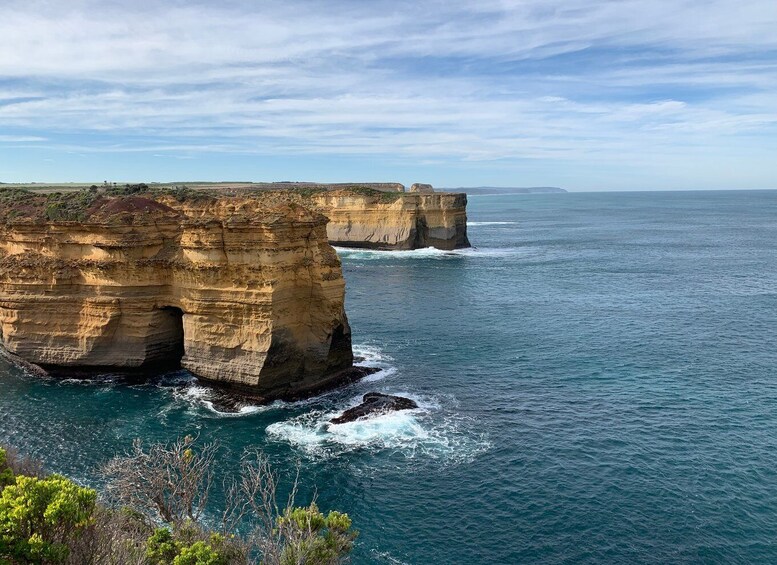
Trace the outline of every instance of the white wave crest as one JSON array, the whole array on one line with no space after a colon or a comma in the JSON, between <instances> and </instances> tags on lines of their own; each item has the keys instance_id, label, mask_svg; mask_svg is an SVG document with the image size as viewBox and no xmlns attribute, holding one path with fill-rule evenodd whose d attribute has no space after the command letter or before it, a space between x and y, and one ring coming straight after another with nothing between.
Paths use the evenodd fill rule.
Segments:
<instances>
[{"instance_id":1,"label":"white wave crest","mask_svg":"<svg viewBox=\"0 0 777 565\"><path fill-rule=\"evenodd\" d=\"M395 251L342 248L335 248L339 256L345 260L409 260L428 259L443 260L467 258L505 257L519 255L523 253L520 248L480 248L476 247L452 250L442 250L434 248L425 248L413 250L399 250Z\"/></svg>"},{"instance_id":2,"label":"white wave crest","mask_svg":"<svg viewBox=\"0 0 777 565\"><path fill-rule=\"evenodd\" d=\"M218 394L224 394L209 387L198 384L193 379L189 383L174 389L173 396L188 403L194 408L205 408L211 413L223 417L236 417L249 415L272 409L283 407L286 403L278 402L265 405L253 405L247 404L241 406L234 411L230 411L220 410L214 400Z\"/></svg>"},{"instance_id":3,"label":"white wave crest","mask_svg":"<svg viewBox=\"0 0 777 565\"><path fill-rule=\"evenodd\" d=\"M360 365L374 367L388 366L393 362L393 358L383 352L383 351L379 346L370 344L354 344L352 348L355 357L363 358L364 359L356 364Z\"/></svg>"},{"instance_id":4,"label":"white wave crest","mask_svg":"<svg viewBox=\"0 0 777 565\"><path fill-rule=\"evenodd\" d=\"M352 399L349 405L333 411L314 410L268 426L266 432L270 438L288 443L312 458L331 458L358 451L389 451L413 458L422 455L432 459L461 460L470 458L490 445L485 438L470 434L464 429L465 424L475 426L474 421L470 424L455 416L442 414L439 402L434 400L406 394L403 394L417 402L419 409L391 412L342 424L332 424L330 420L361 401L361 396Z\"/></svg>"},{"instance_id":5,"label":"white wave crest","mask_svg":"<svg viewBox=\"0 0 777 565\"><path fill-rule=\"evenodd\" d=\"M354 355L357 359L356 365L381 369L379 371L363 378L361 382L367 383L380 381L395 374L398 370L392 364L394 360L389 355L385 354L381 348L375 345L367 344L354 344L353 349Z\"/></svg>"},{"instance_id":6,"label":"white wave crest","mask_svg":"<svg viewBox=\"0 0 777 565\"><path fill-rule=\"evenodd\" d=\"M220 417L235 417L246 416L270 410L287 409L297 409L301 407L315 405L321 398L312 398L293 402L275 401L269 404L259 405L246 404L241 406L236 410L226 410L220 409L218 400L219 396L228 397L229 393L215 389L203 384L189 373L179 372L165 377L168 384L172 385L174 398L185 402L195 409L205 409L212 415L216 415ZM370 344L357 344L353 346L354 356L362 359L355 364L361 366L377 368L381 370L364 378L361 382L375 382L380 381L396 373L397 369L392 365L393 359L382 351L380 347Z\"/></svg>"},{"instance_id":7,"label":"white wave crest","mask_svg":"<svg viewBox=\"0 0 777 565\"><path fill-rule=\"evenodd\" d=\"M381 250L350 248L334 247L338 255L344 258L357 259L404 259L433 258L455 257L457 254L455 250L448 251L430 247L410 250Z\"/></svg>"},{"instance_id":8,"label":"white wave crest","mask_svg":"<svg viewBox=\"0 0 777 565\"><path fill-rule=\"evenodd\" d=\"M506 225L514 225L518 222L510 221L468 221L467 223L468 227L474 226L478 227L479 226Z\"/></svg>"}]
</instances>

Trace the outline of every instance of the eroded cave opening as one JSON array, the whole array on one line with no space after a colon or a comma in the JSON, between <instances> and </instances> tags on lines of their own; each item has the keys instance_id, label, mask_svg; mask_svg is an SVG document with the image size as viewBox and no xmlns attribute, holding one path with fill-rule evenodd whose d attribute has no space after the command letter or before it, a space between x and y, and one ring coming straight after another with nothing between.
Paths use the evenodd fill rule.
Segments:
<instances>
[{"instance_id":1,"label":"eroded cave opening","mask_svg":"<svg viewBox=\"0 0 777 565\"><path fill-rule=\"evenodd\" d=\"M179 368L185 351L184 345L183 312L179 307L167 306L158 308L154 312L153 323L149 332L146 351L146 364L161 365L166 367Z\"/></svg>"},{"instance_id":2,"label":"eroded cave opening","mask_svg":"<svg viewBox=\"0 0 777 565\"><path fill-rule=\"evenodd\" d=\"M328 353L327 362L327 372L333 372L351 367L353 363L353 357L350 328L340 323L333 331L330 348Z\"/></svg>"}]
</instances>

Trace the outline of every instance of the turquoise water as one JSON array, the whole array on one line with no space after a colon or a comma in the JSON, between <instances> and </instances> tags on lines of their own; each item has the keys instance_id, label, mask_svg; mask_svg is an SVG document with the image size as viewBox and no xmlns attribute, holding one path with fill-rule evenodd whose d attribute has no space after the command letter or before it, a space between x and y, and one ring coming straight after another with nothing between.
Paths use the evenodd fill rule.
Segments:
<instances>
[{"instance_id":1,"label":"turquoise water","mask_svg":"<svg viewBox=\"0 0 777 565\"><path fill-rule=\"evenodd\" d=\"M96 466L137 438L166 439L193 432L224 444L223 473L232 472L243 446L260 445L281 472L290 472L300 460L305 494L317 485L320 506L348 511L361 531L355 563L656 563L777 562L777 191L476 196L470 198L470 239L478 248L459 252L341 252L348 288L347 306L357 346L368 363L385 370L349 388L309 402L248 408L240 415L222 415L208 405L206 391L183 372L152 376L147 385L128 384L110 376L94 381L44 381L0 364L0 436L44 458L52 469L94 482ZM325 422L370 389L407 395L419 401L421 409L330 429Z\"/></svg>"}]
</instances>

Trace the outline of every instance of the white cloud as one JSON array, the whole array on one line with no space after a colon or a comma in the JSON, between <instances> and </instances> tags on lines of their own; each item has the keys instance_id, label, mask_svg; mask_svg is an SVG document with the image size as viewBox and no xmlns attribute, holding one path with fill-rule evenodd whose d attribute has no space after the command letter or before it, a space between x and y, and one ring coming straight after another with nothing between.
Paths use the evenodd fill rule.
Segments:
<instances>
[{"instance_id":1,"label":"white cloud","mask_svg":"<svg viewBox=\"0 0 777 565\"><path fill-rule=\"evenodd\" d=\"M33 142L37 142L46 141L46 138L41 137L37 136L19 135L6 135L2 134L4 135L0 135L0 143L14 143Z\"/></svg>"},{"instance_id":2,"label":"white cloud","mask_svg":"<svg viewBox=\"0 0 777 565\"><path fill-rule=\"evenodd\" d=\"M15 132L0 136L0 141L38 142L78 151L203 152L388 155L421 161L517 159L606 160L611 154L640 163L648 146L654 156L671 156L681 147L726 146L727 136L772 131L777 127L777 66L772 55L777 51L777 5L772 0L708 1L663 0L614 2L573 0L489 1L478 2L390 2L135 3L10 1L0 11L0 127ZM76 137L65 142L37 136L42 130ZM113 140L94 142L87 134L97 132ZM548 60L553 55L577 53L577 58Z\"/></svg>"}]
</instances>

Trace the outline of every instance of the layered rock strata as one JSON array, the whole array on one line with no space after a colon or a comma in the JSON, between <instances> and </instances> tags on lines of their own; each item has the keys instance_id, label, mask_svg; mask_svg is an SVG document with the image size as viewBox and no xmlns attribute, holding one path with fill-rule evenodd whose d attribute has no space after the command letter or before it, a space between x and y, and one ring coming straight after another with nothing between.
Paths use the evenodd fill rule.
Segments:
<instances>
[{"instance_id":1,"label":"layered rock strata","mask_svg":"<svg viewBox=\"0 0 777 565\"><path fill-rule=\"evenodd\" d=\"M317 210L328 217L327 234L331 244L337 246L389 250L405 250L432 247L444 250L451 250L470 246L467 236L466 193L431 193L419 192L405 193L363 194L347 190L317 193L311 196Z\"/></svg>"},{"instance_id":2,"label":"layered rock strata","mask_svg":"<svg viewBox=\"0 0 777 565\"><path fill-rule=\"evenodd\" d=\"M431 184L414 183L406 193L404 185L397 183L338 183L279 182L275 183L244 183L238 186L220 188L221 193L248 196L268 202L297 202L321 212L330 219L327 229L329 240L335 246L388 250L404 250L432 247L447 250L469 247L466 217L467 196L463 193L435 192Z\"/></svg>"},{"instance_id":3,"label":"layered rock strata","mask_svg":"<svg viewBox=\"0 0 777 565\"><path fill-rule=\"evenodd\" d=\"M58 212L45 197L29 197L11 210L5 202L0 224L0 341L7 351L40 366L138 368L161 362L176 361L199 377L241 388L265 399L300 397L335 384L353 364L350 330L344 308L344 283L337 255L327 242L326 217L294 202L271 207L254 198L217 198L209 196L182 203L171 197L95 197L78 221L49 219Z\"/></svg>"}]
</instances>

